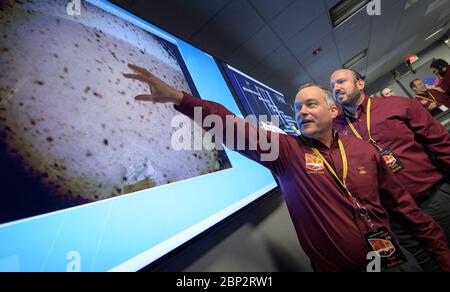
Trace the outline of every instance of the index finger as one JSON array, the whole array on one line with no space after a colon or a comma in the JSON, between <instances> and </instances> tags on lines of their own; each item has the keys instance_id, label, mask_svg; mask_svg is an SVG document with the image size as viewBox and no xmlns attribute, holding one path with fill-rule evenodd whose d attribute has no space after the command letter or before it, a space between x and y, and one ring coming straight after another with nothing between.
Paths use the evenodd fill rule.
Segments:
<instances>
[{"instance_id":1,"label":"index finger","mask_svg":"<svg viewBox=\"0 0 450 292\"><path fill-rule=\"evenodd\" d=\"M145 76L141 74L130 74L122 73L125 78L130 79L141 81L146 83L150 82L147 76Z\"/></svg>"},{"instance_id":2,"label":"index finger","mask_svg":"<svg viewBox=\"0 0 450 292\"><path fill-rule=\"evenodd\" d=\"M142 67L140 67L136 65L132 64L128 64L128 67L134 71L140 73L144 75L153 77L153 74L149 72L149 71Z\"/></svg>"}]
</instances>

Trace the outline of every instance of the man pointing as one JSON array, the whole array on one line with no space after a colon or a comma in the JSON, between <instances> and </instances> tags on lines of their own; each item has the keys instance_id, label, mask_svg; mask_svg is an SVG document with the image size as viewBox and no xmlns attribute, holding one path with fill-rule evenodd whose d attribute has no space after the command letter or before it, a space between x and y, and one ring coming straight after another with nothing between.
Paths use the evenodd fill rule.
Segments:
<instances>
[{"instance_id":1,"label":"man pointing","mask_svg":"<svg viewBox=\"0 0 450 292\"><path fill-rule=\"evenodd\" d=\"M320 271L361 271L366 269L367 256L370 251L375 250L382 256L383 270L397 269L415 271L421 269L409 253L398 247L397 240L390 232L390 225L387 213L380 203L380 195L394 202L391 212L397 213L410 223L416 237L421 239L443 271L450 271L450 254L444 234L438 225L425 213L421 212L408 192L399 185L377 151L367 143L350 136L340 135L332 130L332 120L338 115L338 110L330 93L317 85L308 84L301 88L296 98L296 116L302 134L300 138L265 131L261 134L251 135L253 126L242 119L237 117L220 104L202 100L173 89L145 69L130 64L134 74L124 74L125 77L147 83L151 89L151 94L138 95L135 100L164 103L171 102L179 112L193 119L195 107L201 108L205 116L216 115L223 120L223 125L237 129L233 137L226 137L229 132L223 129L225 140L243 138L247 145L254 142L258 146L256 150L239 150L240 153L272 170L277 176L301 245ZM279 155L272 161L263 161L260 156L264 152L260 146L263 136L270 141L279 140ZM232 118L231 124L225 121Z\"/></svg>"}]
</instances>

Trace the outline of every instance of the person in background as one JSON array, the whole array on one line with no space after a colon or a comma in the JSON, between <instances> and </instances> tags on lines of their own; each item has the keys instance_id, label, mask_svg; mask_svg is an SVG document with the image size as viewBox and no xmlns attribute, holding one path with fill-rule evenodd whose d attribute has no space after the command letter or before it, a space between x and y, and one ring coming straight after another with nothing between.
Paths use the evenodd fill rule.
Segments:
<instances>
[{"instance_id":1,"label":"person in background","mask_svg":"<svg viewBox=\"0 0 450 292\"><path fill-rule=\"evenodd\" d=\"M396 96L395 92L391 89L389 88L385 88L381 91L381 95L385 97L394 96Z\"/></svg>"},{"instance_id":2,"label":"person in background","mask_svg":"<svg viewBox=\"0 0 450 292\"><path fill-rule=\"evenodd\" d=\"M415 93L415 99L430 112L431 115L434 116L446 111L450 108L450 97L435 89L430 88L420 79L416 79L411 82L409 86Z\"/></svg>"},{"instance_id":3,"label":"person in background","mask_svg":"<svg viewBox=\"0 0 450 292\"><path fill-rule=\"evenodd\" d=\"M314 84L307 84L300 89L296 97L295 108L296 116L302 137L290 136L260 129L256 130L252 124L236 116L220 104L199 99L174 89L143 68L133 65L128 65L135 73L123 75L127 78L140 81L149 85L152 94L143 94L134 98L138 101L164 103L173 103L177 111L193 119L198 108L204 113L203 119L214 116L219 118L223 126L220 131L225 139L224 144L236 150L237 141L244 140L246 145L256 145L255 150L245 149L237 151L271 170L277 176L301 245L316 267L321 271L366 271L367 257L371 247L386 259L382 266L384 271L419 271L420 267L413 257L405 250L398 247L397 240L391 233L387 212L381 204L380 197L393 201L390 211L396 213L409 223L416 237L422 240L427 249L443 271L450 271L450 251L442 229L435 223L433 219L420 210L408 192L400 185L383 160L380 154L367 143L350 136L340 135L332 129L333 119L339 113L330 92ZM278 147L278 155L270 160L261 159L265 149L261 146L267 140ZM208 132L212 126L206 127L201 119L201 126Z\"/></svg>"},{"instance_id":4,"label":"person in background","mask_svg":"<svg viewBox=\"0 0 450 292\"><path fill-rule=\"evenodd\" d=\"M448 96L450 96L450 68L449 63L442 59L433 59L432 64L431 62L430 68L439 81L437 85L436 84L436 89L440 91Z\"/></svg>"},{"instance_id":5,"label":"person in background","mask_svg":"<svg viewBox=\"0 0 450 292\"><path fill-rule=\"evenodd\" d=\"M411 194L419 206L439 223L446 233L448 239L450 232L450 184L446 182L445 177L448 173L450 168L450 135L444 127L430 115L426 109L414 100L394 96L389 98L384 97L368 98L365 90L366 84L363 77L357 72L347 69L339 69L333 73L330 80L335 100L342 106L343 110L335 120L334 125L337 131L369 142L382 156L388 166L396 177ZM413 238L409 232L408 224L396 215L391 214L394 232L400 239L400 243L415 255L426 271L434 270L436 266L422 248L420 243ZM430 156L442 164L442 169L438 168L433 162Z\"/></svg>"}]
</instances>

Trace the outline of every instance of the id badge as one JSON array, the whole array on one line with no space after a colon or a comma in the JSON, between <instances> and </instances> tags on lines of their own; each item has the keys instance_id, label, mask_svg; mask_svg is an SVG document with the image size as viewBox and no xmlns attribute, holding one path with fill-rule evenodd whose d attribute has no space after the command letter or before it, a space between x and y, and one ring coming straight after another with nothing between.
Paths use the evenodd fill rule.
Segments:
<instances>
[{"instance_id":1,"label":"id badge","mask_svg":"<svg viewBox=\"0 0 450 292\"><path fill-rule=\"evenodd\" d=\"M440 110L444 112L448 110L448 108L446 106L442 105L439 107Z\"/></svg>"},{"instance_id":2,"label":"id badge","mask_svg":"<svg viewBox=\"0 0 450 292\"><path fill-rule=\"evenodd\" d=\"M394 268L403 264L407 262L405 255L401 251L399 246L391 234L387 227L381 227L365 234L365 237L369 247L370 251L374 251L380 256L381 260L381 265L383 269L387 269Z\"/></svg>"},{"instance_id":3,"label":"id badge","mask_svg":"<svg viewBox=\"0 0 450 292\"><path fill-rule=\"evenodd\" d=\"M404 167L402 163L398 157L390 148L386 148L381 151L381 154L386 164L391 170L394 174L397 173L403 169L404 169Z\"/></svg>"}]
</instances>

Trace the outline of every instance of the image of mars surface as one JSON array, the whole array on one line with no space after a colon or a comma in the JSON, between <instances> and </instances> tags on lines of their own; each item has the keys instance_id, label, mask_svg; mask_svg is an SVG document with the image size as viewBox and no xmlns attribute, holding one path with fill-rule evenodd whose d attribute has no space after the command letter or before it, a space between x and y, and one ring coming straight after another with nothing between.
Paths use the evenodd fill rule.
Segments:
<instances>
[{"instance_id":1,"label":"image of mars surface","mask_svg":"<svg viewBox=\"0 0 450 292\"><path fill-rule=\"evenodd\" d=\"M0 223L62 208L119 196L219 171L231 167L225 153L221 151L174 151L171 145L172 134L179 129L171 127L171 119L179 113L169 104L157 104L136 102L133 97L150 91L145 84L125 79L121 74L130 71L126 66L131 63L144 67L172 86L188 93L192 92L186 77L181 68L176 45L162 39L117 17L83 1L81 16L71 16L66 13L67 1L23 1L10 1L0 12L0 158L3 190L0 199Z\"/></svg>"}]
</instances>

